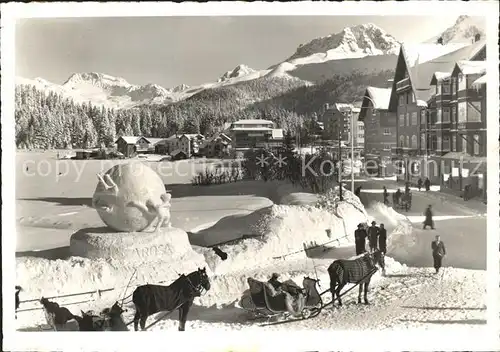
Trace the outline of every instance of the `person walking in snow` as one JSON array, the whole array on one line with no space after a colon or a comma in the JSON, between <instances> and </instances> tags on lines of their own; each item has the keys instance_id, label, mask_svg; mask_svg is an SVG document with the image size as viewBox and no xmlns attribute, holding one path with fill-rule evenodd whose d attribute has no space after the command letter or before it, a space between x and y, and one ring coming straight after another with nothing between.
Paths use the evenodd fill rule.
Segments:
<instances>
[{"instance_id":1,"label":"person walking in snow","mask_svg":"<svg viewBox=\"0 0 500 352\"><path fill-rule=\"evenodd\" d=\"M389 201L388 200L388 192L386 186L384 186L383 189L383 199L384 205L388 205Z\"/></svg>"},{"instance_id":2,"label":"person walking in snow","mask_svg":"<svg viewBox=\"0 0 500 352\"><path fill-rule=\"evenodd\" d=\"M368 230L368 236L370 252L372 252L377 249L377 243L378 239L379 229L376 225L376 221L372 221L371 225Z\"/></svg>"},{"instance_id":3,"label":"person walking in snow","mask_svg":"<svg viewBox=\"0 0 500 352\"><path fill-rule=\"evenodd\" d=\"M421 178L420 179L419 177L417 184L418 189L420 192L423 184L423 182Z\"/></svg>"},{"instance_id":4,"label":"person walking in snow","mask_svg":"<svg viewBox=\"0 0 500 352\"><path fill-rule=\"evenodd\" d=\"M366 241L367 233L362 224L360 223L358 226L357 230L355 230L355 243L356 255L359 255L366 252Z\"/></svg>"},{"instance_id":5,"label":"person walking in snow","mask_svg":"<svg viewBox=\"0 0 500 352\"><path fill-rule=\"evenodd\" d=\"M442 265L442 260L446 253L444 242L442 242L439 235L436 235L435 239L436 240L432 242L431 246L434 264L434 268L435 268L437 274Z\"/></svg>"},{"instance_id":6,"label":"person walking in snow","mask_svg":"<svg viewBox=\"0 0 500 352\"><path fill-rule=\"evenodd\" d=\"M378 235L378 248L385 256L385 254L387 250L387 231L385 228L384 224L381 223L379 228Z\"/></svg>"},{"instance_id":7,"label":"person walking in snow","mask_svg":"<svg viewBox=\"0 0 500 352\"><path fill-rule=\"evenodd\" d=\"M426 191L430 191L430 187L431 183L428 177L427 177L424 183Z\"/></svg>"},{"instance_id":8,"label":"person walking in snow","mask_svg":"<svg viewBox=\"0 0 500 352\"><path fill-rule=\"evenodd\" d=\"M424 230L429 226L432 228L430 229L435 229L434 225L433 216L431 205L429 205L426 209L424 215L425 215L425 219L423 224L423 228Z\"/></svg>"}]
</instances>

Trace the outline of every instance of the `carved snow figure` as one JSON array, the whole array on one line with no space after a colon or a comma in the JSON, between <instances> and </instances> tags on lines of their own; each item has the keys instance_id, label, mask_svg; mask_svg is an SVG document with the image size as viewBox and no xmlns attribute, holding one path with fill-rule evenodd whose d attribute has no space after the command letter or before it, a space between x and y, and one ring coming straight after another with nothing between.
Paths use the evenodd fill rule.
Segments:
<instances>
[{"instance_id":1,"label":"carved snow figure","mask_svg":"<svg viewBox=\"0 0 500 352\"><path fill-rule=\"evenodd\" d=\"M161 199L162 203L158 204L154 204L151 200L148 200L145 205L141 203L135 201L131 201L128 206L133 206L137 208L143 212L146 217L153 217L154 219L152 223L157 219L157 224L154 232L158 232L161 227L165 225L168 227L171 227L170 218L170 210L171 202L170 204L171 194L165 193L161 195Z\"/></svg>"},{"instance_id":2,"label":"carved snow figure","mask_svg":"<svg viewBox=\"0 0 500 352\"><path fill-rule=\"evenodd\" d=\"M93 205L103 222L109 227L117 231L127 232L142 231L148 227L155 219L159 218L161 222L157 229L170 217L169 207L170 195L166 194L163 182L157 173L145 164L137 162L115 165L104 174L97 174L98 182L93 198Z\"/></svg>"}]
</instances>

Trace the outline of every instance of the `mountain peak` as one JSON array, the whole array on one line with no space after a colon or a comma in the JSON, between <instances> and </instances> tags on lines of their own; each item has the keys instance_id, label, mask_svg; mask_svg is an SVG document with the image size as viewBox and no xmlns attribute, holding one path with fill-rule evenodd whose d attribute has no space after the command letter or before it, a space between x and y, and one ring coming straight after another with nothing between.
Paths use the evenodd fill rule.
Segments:
<instances>
[{"instance_id":1,"label":"mountain peak","mask_svg":"<svg viewBox=\"0 0 500 352\"><path fill-rule=\"evenodd\" d=\"M111 86L117 86L128 87L132 86L123 78L109 75L103 73L93 72L88 72L86 73L73 73L63 85L67 87L86 83L103 88Z\"/></svg>"},{"instance_id":2,"label":"mountain peak","mask_svg":"<svg viewBox=\"0 0 500 352\"><path fill-rule=\"evenodd\" d=\"M372 23L368 23L343 28L339 33L329 35L325 37L316 38L309 42L298 47L295 53L287 61L305 58L316 54L332 58L361 57L371 55L398 54L399 50L400 44L395 38L384 31L383 29ZM295 64L300 62L291 62Z\"/></svg>"},{"instance_id":3,"label":"mountain peak","mask_svg":"<svg viewBox=\"0 0 500 352\"><path fill-rule=\"evenodd\" d=\"M173 88L172 87L172 92L177 93L177 92L181 92L190 88L190 86L185 84L182 84L177 86Z\"/></svg>"},{"instance_id":4,"label":"mountain peak","mask_svg":"<svg viewBox=\"0 0 500 352\"><path fill-rule=\"evenodd\" d=\"M457 18L454 24L439 35L428 40L427 42L436 42L438 38L443 38L443 44L454 43L471 43L475 39L478 34L480 38L484 38L487 35L485 30L486 26L485 19L482 17L471 17L466 15L462 15Z\"/></svg>"},{"instance_id":5,"label":"mountain peak","mask_svg":"<svg viewBox=\"0 0 500 352\"><path fill-rule=\"evenodd\" d=\"M232 78L235 78L243 76L257 71L253 69L246 65L242 64L239 65L231 71L228 71L223 75L219 78L218 82L223 82Z\"/></svg>"}]
</instances>

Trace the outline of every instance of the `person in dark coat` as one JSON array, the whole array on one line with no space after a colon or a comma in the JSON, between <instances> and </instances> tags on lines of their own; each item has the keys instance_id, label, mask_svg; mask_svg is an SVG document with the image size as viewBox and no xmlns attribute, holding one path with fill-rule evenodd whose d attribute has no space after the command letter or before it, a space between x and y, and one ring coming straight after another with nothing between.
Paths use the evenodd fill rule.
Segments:
<instances>
[{"instance_id":1,"label":"person in dark coat","mask_svg":"<svg viewBox=\"0 0 500 352\"><path fill-rule=\"evenodd\" d=\"M425 183L424 183L426 191L430 191L430 187L431 183L429 179L430 178L426 178Z\"/></svg>"},{"instance_id":2,"label":"person in dark coat","mask_svg":"<svg viewBox=\"0 0 500 352\"><path fill-rule=\"evenodd\" d=\"M388 200L388 192L386 186L384 186L383 189L383 201L385 205L388 205L389 201Z\"/></svg>"},{"instance_id":3,"label":"person in dark coat","mask_svg":"<svg viewBox=\"0 0 500 352\"><path fill-rule=\"evenodd\" d=\"M20 300L19 295L20 291L22 291L22 287L17 285L15 287L15 312L16 310L16 313L19 308L20 304ZM15 316L17 320L17 312Z\"/></svg>"},{"instance_id":4,"label":"person in dark coat","mask_svg":"<svg viewBox=\"0 0 500 352\"><path fill-rule=\"evenodd\" d=\"M425 214L425 219L423 225L423 229L426 229L428 225L429 227L430 225L431 229L435 229L434 225L432 209L430 204L425 211L424 216Z\"/></svg>"},{"instance_id":5,"label":"person in dark coat","mask_svg":"<svg viewBox=\"0 0 500 352\"><path fill-rule=\"evenodd\" d=\"M398 188L396 192L395 193L395 199L398 204L399 202L399 201L401 198L402 193L400 189Z\"/></svg>"},{"instance_id":6,"label":"person in dark coat","mask_svg":"<svg viewBox=\"0 0 500 352\"><path fill-rule=\"evenodd\" d=\"M281 290L282 283L278 280L279 276L277 273L273 273L271 277L268 281L275 289L276 291Z\"/></svg>"},{"instance_id":7,"label":"person in dark coat","mask_svg":"<svg viewBox=\"0 0 500 352\"><path fill-rule=\"evenodd\" d=\"M372 221L371 225L368 230L368 234L369 246L371 252L372 252L377 249L377 244L379 228L376 226L376 222L374 221Z\"/></svg>"},{"instance_id":8,"label":"person in dark coat","mask_svg":"<svg viewBox=\"0 0 500 352\"><path fill-rule=\"evenodd\" d=\"M355 229L355 241L356 255L359 255L366 252L366 240L367 234L365 229L364 229L362 224L358 224L358 227L356 231Z\"/></svg>"},{"instance_id":9,"label":"person in dark coat","mask_svg":"<svg viewBox=\"0 0 500 352\"><path fill-rule=\"evenodd\" d=\"M381 223L379 228L378 235L378 248L382 253L386 254L387 248L387 231L385 228L384 224Z\"/></svg>"},{"instance_id":10,"label":"person in dark coat","mask_svg":"<svg viewBox=\"0 0 500 352\"><path fill-rule=\"evenodd\" d=\"M405 186L405 195L409 195L410 193L410 185L408 181Z\"/></svg>"},{"instance_id":11,"label":"person in dark coat","mask_svg":"<svg viewBox=\"0 0 500 352\"><path fill-rule=\"evenodd\" d=\"M356 188L354 192L357 197L360 198L361 189L362 187L360 186Z\"/></svg>"},{"instance_id":12,"label":"person in dark coat","mask_svg":"<svg viewBox=\"0 0 500 352\"><path fill-rule=\"evenodd\" d=\"M442 260L445 255L446 255L446 251L444 243L440 240L440 236L436 234L435 241L433 241L431 245L433 258L434 262L434 267L436 271L436 275L438 272L442 265Z\"/></svg>"},{"instance_id":13,"label":"person in dark coat","mask_svg":"<svg viewBox=\"0 0 500 352\"><path fill-rule=\"evenodd\" d=\"M423 182L421 178L420 179L419 177L417 184L418 189L420 192L423 184Z\"/></svg>"}]
</instances>

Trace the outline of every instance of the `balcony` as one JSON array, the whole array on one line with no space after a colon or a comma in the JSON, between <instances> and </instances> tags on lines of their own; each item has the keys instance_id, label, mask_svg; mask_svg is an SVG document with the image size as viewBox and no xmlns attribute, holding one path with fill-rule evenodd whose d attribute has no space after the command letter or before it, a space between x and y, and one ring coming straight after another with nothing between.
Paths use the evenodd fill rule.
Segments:
<instances>
[{"instance_id":1,"label":"balcony","mask_svg":"<svg viewBox=\"0 0 500 352\"><path fill-rule=\"evenodd\" d=\"M398 92L410 87L410 82L409 77L407 77L401 80L396 83L396 89Z\"/></svg>"}]
</instances>

